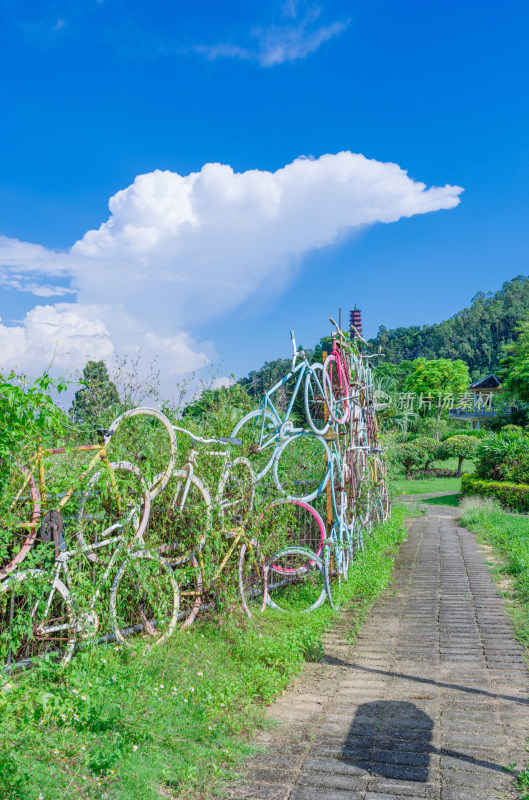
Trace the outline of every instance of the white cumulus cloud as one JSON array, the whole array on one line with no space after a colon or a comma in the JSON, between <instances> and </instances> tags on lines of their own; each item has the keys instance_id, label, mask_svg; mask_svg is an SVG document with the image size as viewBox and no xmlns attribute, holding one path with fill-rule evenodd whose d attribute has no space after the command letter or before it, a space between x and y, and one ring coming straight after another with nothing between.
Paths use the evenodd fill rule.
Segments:
<instances>
[{"instance_id":1,"label":"white cumulus cloud","mask_svg":"<svg viewBox=\"0 0 529 800\"><path fill-rule=\"evenodd\" d=\"M299 158L275 172L254 169L238 174L228 165L211 163L188 175L159 170L138 176L131 185L115 194L109 201L110 217L96 230L90 230L66 253L58 253L39 246L0 237L0 279L18 281L18 288L43 294L69 290L49 284L49 276L69 277L78 302L36 307L20 327L1 327L7 353L29 353L39 324L44 332L39 351L43 356L54 342L48 336L53 308L58 331L66 330L63 351L80 360L87 349L108 353L111 346L131 352L140 348L149 354L159 353L161 362L171 374L197 368L215 356L214 344L194 340L193 333L201 323L226 314L262 288L285 286L295 270L301 268L303 256L369 224L394 222L401 218L455 207L460 201L460 186L430 187L413 179L395 163L383 163L348 151L314 158ZM87 332L87 324L100 327Z\"/></svg>"},{"instance_id":2,"label":"white cumulus cloud","mask_svg":"<svg viewBox=\"0 0 529 800\"><path fill-rule=\"evenodd\" d=\"M88 359L107 360L112 356L114 348L106 327L94 314L94 310L77 304L57 304L53 306L37 306L28 313L19 325L9 326L0 323L0 361L3 371L13 369L30 373L42 371L52 360L58 368L69 368L75 365L84 365Z\"/></svg>"}]
</instances>

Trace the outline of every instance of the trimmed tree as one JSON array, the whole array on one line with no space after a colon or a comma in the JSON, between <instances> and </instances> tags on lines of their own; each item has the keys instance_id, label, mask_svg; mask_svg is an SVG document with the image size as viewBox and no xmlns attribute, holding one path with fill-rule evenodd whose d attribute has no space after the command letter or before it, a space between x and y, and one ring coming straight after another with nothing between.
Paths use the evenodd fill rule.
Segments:
<instances>
[{"instance_id":1,"label":"trimmed tree","mask_svg":"<svg viewBox=\"0 0 529 800\"><path fill-rule=\"evenodd\" d=\"M448 456L458 457L458 464L456 477L460 477L463 460L466 458L471 458L475 456L480 445L480 441L474 437L466 435L455 435L445 440L442 445L445 449Z\"/></svg>"},{"instance_id":2,"label":"trimmed tree","mask_svg":"<svg viewBox=\"0 0 529 800\"><path fill-rule=\"evenodd\" d=\"M407 479L411 478L411 473L414 468L418 468L422 466L424 462L424 452L413 442L409 442L396 445L391 452L391 460L395 463L399 464L403 469Z\"/></svg>"},{"instance_id":3,"label":"trimmed tree","mask_svg":"<svg viewBox=\"0 0 529 800\"><path fill-rule=\"evenodd\" d=\"M421 436L413 440L413 444L417 446L423 453L424 463L424 469L428 470L432 461L439 457L445 457L439 453L443 449L438 440L432 437Z\"/></svg>"}]
</instances>

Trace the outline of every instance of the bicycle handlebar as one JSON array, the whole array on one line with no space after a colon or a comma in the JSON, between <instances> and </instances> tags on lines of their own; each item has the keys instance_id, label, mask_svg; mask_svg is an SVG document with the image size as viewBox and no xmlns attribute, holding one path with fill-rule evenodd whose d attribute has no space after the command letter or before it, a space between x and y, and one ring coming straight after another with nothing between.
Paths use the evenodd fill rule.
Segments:
<instances>
[{"instance_id":1,"label":"bicycle handlebar","mask_svg":"<svg viewBox=\"0 0 529 800\"><path fill-rule=\"evenodd\" d=\"M359 338L363 343L367 345L368 344L366 340L364 339L356 328L356 327L351 324L350 327L355 333L357 338ZM332 324L336 327L338 333L343 337L344 337L343 331L341 330L335 320L331 317L329 319Z\"/></svg>"},{"instance_id":2,"label":"bicycle handlebar","mask_svg":"<svg viewBox=\"0 0 529 800\"><path fill-rule=\"evenodd\" d=\"M189 436L194 441L206 444L229 444L237 446L243 445L241 439L234 437L204 438L196 435L186 429L173 425L173 428L175 432L183 433Z\"/></svg>"},{"instance_id":3,"label":"bicycle handlebar","mask_svg":"<svg viewBox=\"0 0 529 800\"><path fill-rule=\"evenodd\" d=\"M305 357L305 352L302 350L297 351L297 348L294 331L292 329L290 332L293 348L293 355L292 360L291 371L293 371L295 367L298 356Z\"/></svg>"}]
</instances>

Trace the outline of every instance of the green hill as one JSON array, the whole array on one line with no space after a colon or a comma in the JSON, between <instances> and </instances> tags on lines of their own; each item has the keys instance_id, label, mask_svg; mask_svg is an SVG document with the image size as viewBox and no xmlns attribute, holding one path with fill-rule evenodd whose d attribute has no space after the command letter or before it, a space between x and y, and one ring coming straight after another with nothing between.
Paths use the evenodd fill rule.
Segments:
<instances>
[{"instance_id":1,"label":"green hill","mask_svg":"<svg viewBox=\"0 0 529 800\"><path fill-rule=\"evenodd\" d=\"M529 276L520 275L505 283L498 292L480 292L473 297L471 305L443 322L431 325L404 327L388 330L384 326L380 327L376 338L369 340L376 350L380 347L386 361L396 363L421 357L432 359L438 358L463 359L469 366L471 377L474 379L498 370L503 344L512 342L514 328L519 320L529 314Z\"/></svg>"}]
</instances>

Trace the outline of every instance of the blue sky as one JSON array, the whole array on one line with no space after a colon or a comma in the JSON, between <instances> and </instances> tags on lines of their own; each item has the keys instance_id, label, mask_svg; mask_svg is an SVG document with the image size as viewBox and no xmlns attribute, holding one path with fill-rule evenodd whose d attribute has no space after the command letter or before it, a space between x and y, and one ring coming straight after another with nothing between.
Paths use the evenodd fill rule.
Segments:
<instances>
[{"instance_id":1,"label":"blue sky","mask_svg":"<svg viewBox=\"0 0 529 800\"><path fill-rule=\"evenodd\" d=\"M222 362L221 374L244 374L266 359L288 354L290 327L307 346L328 332L327 316L356 304L363 309L365 333L373 336L381 323L389 327L440 321L467 305L478 290L494 290L518 273L527 274L529 138L527 38L528 4L423 0L352 2L173 3L114 0L42 3L0 1L0 48L3 112L0 181L0 307L0 341L6 365L39 371L57 334L58 367L79 366L84 353L97 357L141 346L147 360L156 355L174 379L202 361ZM165 258L144 236L146 230L171 228L172 202L181 212L186 202L176 177L168 187L155 169L186 177L217 161L235 172L258 171L243 184L226 172L205 176L191 198L205 210L197 224L209 241L173 239ZM396 221L390 221L386 168L370 168L368 183L357 196L357 173L368 166L335 156L344 151L361 154L373 164L391 162L428 187L459 187L432 203L401 176L398 180ZM156 176L120 197L113 227L89 242L84 235L109 220L108 200L149 172ZM134 226L134 246L110 240L118 226ZM290 202L278 203L276 227L266 227L278 191L289 191ZM371 218L356 207L366 197L381 213ZM242 190L242 225L229 203ZM286 184L277 172L293 162L298 165ZM344 188L341 173L350 170L350 184ZM350 190L356 206L345 212ZM328 225L317 231L321 215Z\"/></svg>"}]
</instances>

